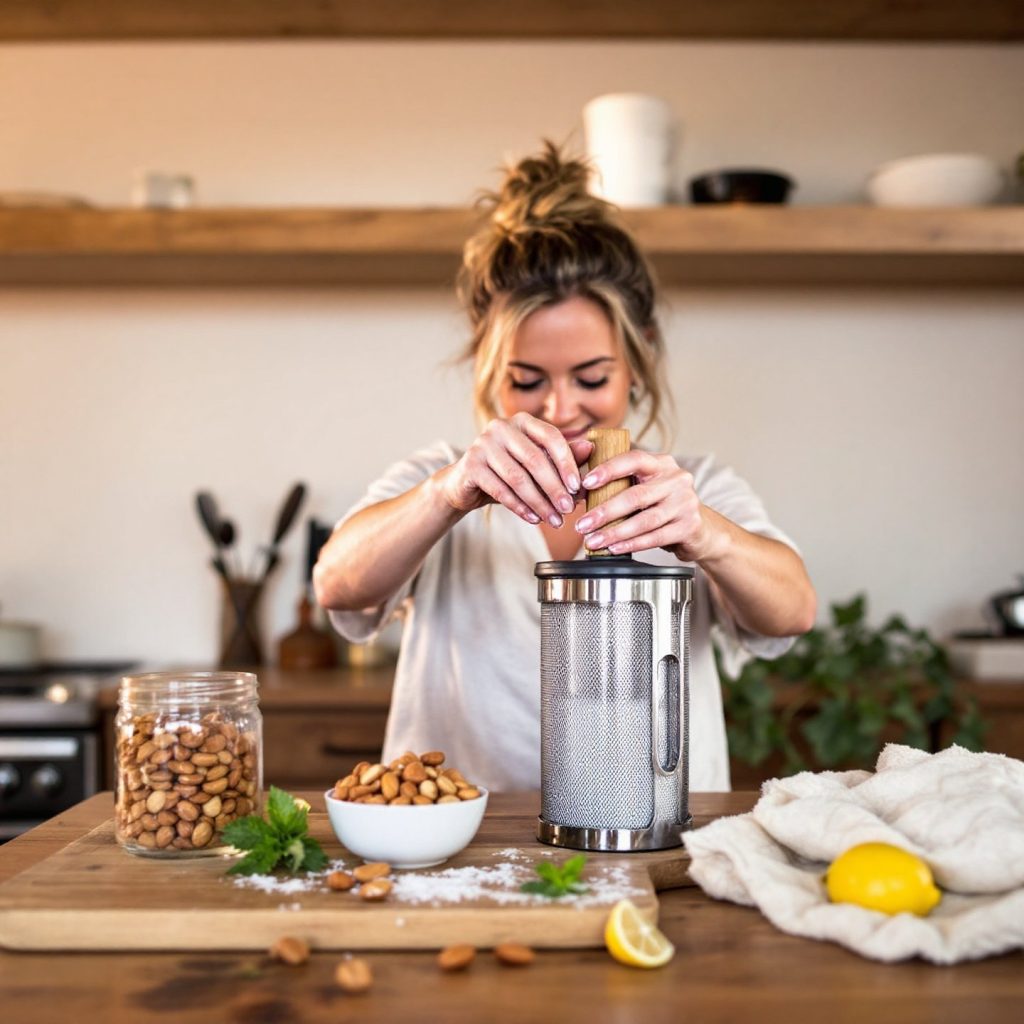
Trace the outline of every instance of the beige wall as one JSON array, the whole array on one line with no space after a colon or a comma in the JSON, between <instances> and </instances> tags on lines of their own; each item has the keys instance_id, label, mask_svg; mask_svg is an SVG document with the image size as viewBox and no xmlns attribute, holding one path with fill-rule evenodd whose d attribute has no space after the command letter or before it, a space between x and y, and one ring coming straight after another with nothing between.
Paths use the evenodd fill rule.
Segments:
<instances>
[{"instance_id":1,"label":"beige wall","mask_svg":"<svg viewBox=\"0 0 1024 1024\"><path fill-rule=\"evenodd\" d=\"M639 88L668 98L685 124L679 176L738 161L783 167L800 179L799 202L856 202L864 175L880 160L913 152L959 149L984 151L1007 165L1021 147L1024 48L779 45L311 44L0 46L0 187L70 190L101 204L126 204L135 167L149 166L194 173L203 203L214 204L461 204L489 183L501 158L530 150L542 135L573 136L583 102L602 91ZM210 487L239 526L248 553L270 533L275 506L295 478L311 484L310 513L333 519L388 461L439 435L463 442L471 430L465 374L442 366L463 338L452 296L431 290L114 290L0 291L0 599L5 617L43 621L52 658L134 656L154 660L211 660L216 650L217 589L191 503L197 487ZM1024 569L1024 462L1018 454L1024 429L1024 298L1007 290L679 289L668 295L666 319L680 417L680 449L716 452L756 484L778 522L799 540L825 601L868 590L876 617L898 610L942 633L978 624L981 601ZM272 639L291 627L299 577L300 537L296 531L268 596L264 629Z\"/></svg>"}]
</instances>

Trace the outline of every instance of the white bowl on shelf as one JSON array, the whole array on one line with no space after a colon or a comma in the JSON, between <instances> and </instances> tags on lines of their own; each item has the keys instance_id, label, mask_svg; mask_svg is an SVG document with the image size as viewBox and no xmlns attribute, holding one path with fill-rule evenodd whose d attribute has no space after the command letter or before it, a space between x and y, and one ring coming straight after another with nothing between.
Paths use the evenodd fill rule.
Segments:
<instances>
[{"instance_id":1,"label":"white bowl on shelf","mask_svg":"<svg viewBox=\"0 0 1024 1024\"><path fill-rule=\"evenodd\" d=\"M997 164L989 158L978 154L949 153L920 155L888 162L875 169L866 181L867 195L875 205L895 207L937 207L986 205L998 198L1005 184L1005 176Z\"/></svg>"},{"instance_id":2,"label":"white bowl on shelf","mask_svg":"<svg viewBox=\"0 0 1024 1024\"><path fill-rule=\"evenodd\" d=\"M330 789L324 795L330 823L340 843L352 853L368 861L385 861L395 868L422 868L442 863L466 847L478 831L487 805L488 791L478 785L479 797L454 803L397 806L355 803L334 798Z\"/></svg>"}]
</instances>

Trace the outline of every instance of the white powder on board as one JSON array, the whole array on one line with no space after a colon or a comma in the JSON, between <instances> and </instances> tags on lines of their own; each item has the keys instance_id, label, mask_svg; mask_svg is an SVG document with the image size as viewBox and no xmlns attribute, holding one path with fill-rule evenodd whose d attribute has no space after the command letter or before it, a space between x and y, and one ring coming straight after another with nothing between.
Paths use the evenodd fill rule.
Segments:
<instances>
[{"instance_id":1,"label":"white powder on board","mask_svg":"<svg viewBox=\"0 0 1024 1024\"><path fill-rule=\"evenodd\" d=\"M611 905L621 899L641 895L647 891L630 883L628 873L622 866L587 865L581 882L588 892L553 899L534 893L520 892L521 884L538 878L528 865L529 857L518 848L508 848L495 855L507 858L504 862L489 866L454 867L437 871L397 871L393 873L394 886L390 901L411 904L438 906L474 901L489 901L499 905L538 906L558 904L582 909L602 905ZM269 893L292 895L307 892L327 892L326 877L333 870L348 870L344 861L334 861L325 871L298 876L252 875L234 877L234 885ZM301 903L279 904L279 910L300 910ZM404 919L398 918L395 926L404 927Z\"/></svg>"}]
</instances>

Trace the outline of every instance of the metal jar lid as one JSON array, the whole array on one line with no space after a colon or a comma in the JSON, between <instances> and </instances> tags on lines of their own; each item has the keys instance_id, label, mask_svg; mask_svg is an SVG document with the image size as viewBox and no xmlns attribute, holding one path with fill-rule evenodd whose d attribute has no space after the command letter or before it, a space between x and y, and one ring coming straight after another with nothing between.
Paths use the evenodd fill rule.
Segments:
<instances>
[{"instance_id":1,"label":"metal jar lid","mask_svg":"<svg viewBox=\"0 0 1024 1024\"><path fill-rule=\"evenodd\" d=\"M654 565L634 560L630 557L548 561L537 563L535 567L535 576L539 579L690 579L694 578L694 568L686 565L670 566Z\"/></svg>"}]
</instances>

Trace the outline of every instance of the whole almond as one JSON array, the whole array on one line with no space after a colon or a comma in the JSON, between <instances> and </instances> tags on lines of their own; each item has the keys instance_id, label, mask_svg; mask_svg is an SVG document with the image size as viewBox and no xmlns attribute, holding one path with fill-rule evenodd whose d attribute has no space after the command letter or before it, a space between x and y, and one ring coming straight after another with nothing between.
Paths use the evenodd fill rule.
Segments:
<instances>
[{"instance_id":1,"label":"whole almond","mask_svg":"<svg viewBox=\"0 0 1024 1024\"><path fill-rule=\"evenodd\" d=\"M398 796L388 802L390 806L408 806L412 805L412 798L405 796ZM452 799L458 802L457 796L450 799Z\"/></svg>"},{"instance_id":2,"label":"whole almond","mask_svg":"<svg viewBox=\"0 0 1024 1024\"><path fill-rule=\"evenodd\" d=\"M338 985L345 991L351 994L359 994L368 991L373 983L373 976L369 964L361 958L350 958L342 961L335 970L335 979Z\"/></svg>"},{"instance_id":3,"label":"whole almond","mask_svg":"<svg viewBox=\"0 0 1024 1024\"><path fill-rule=\"evenodd\" d=\"M435 800L438 795L438 786L432 779L427 779L420 783L419 788L420 795L427 797L431 800Z\"/></svg>"},{"instance_id":4,"label":"whole almond","mask_svg":"<svg viewBox=\"0 0 1024 1024\"><path fill-rule=\"evenodd\" d=\"M351 773L357 780L370 766L370 762L364 760L359 762L353 769Z\"/></svg>"},{"instance_id":5,"label":"whole almond","mask_svg":"<svg viewBox=\"0 0 1024 1024\"><path fill-rule=\"evenodd\" d=\"M410 799L418 795L418 787L416 783L409 781L403 781L400 786L399 791L400 795L407 797Z\"/></svg>"},{"instance_id":6,"label":"whole almond","mask_svg":"<svg viewBox=\"0 0 1024 1024\"><path fill-rule=\"evenodd\" d=\"M195 825L191 836L191 840L193 847L198 849L207 846L212 839L214 830L213 826L208 819L203 818Z\"/></svg>"},{"instance_id":7,"label":"whole almond","mask_svg":"<svg viewBox=\"0 0 1024 1024\"><path fill-rule=\"evenodd\" d=\"M424 781L427 777L424 765L420 761L415 761L410 763L403 769L402 776L403 781L409 781L418 784Z\"/></svg>"},{"instance_id":8,"label":"whole almond","mask_svg":"<svg viewBox=\"0 0 1024 1024\"><path fill-rule=\"evenodd\" d=\"M369 786L383 776L386 771L386 767L382 764L378 763L371 766L359 775L359 781L360 785L365 786Z\"/></svg>"},{"instance_id":9,"label":"whole almond","mask_svg":"<svg viewBox=\"0 0 1024 1024\"><path fill-rule=\"evenodd\" d=\"M216 819L221 814L222 806L222 799L218 796L214 796L211 800L207 801L202 807L202 814L212 819Z\"/></svg>"},{"instance_id":10,"label":"whole almond","mask_svg":"<svg viewBox=\"0 0 1024 1024\"><path fill-rule=\"evenodd\" d=\"M356 883L356 879L353 874L343 871L333 871L327 877L326 881L329 888L336 891L346 891L352 888Z\"/></svg>"},{"instance_id":11,"label":"whole almond","mask_svg":"<svg viewBox=\"0 0 1024 1024\"><path fill-rule=\"evenodd\" d=\"M352 872L356 880L360 882L369 882L375 879L382 878L391 873L391 867L389 863L383 862L369 862L358 866Z\"/></svg>"},{"instance_id":12,"label":"whole almond","mask_svg":"<svg viewBox=\"0 0 1024 1024\"><path fill-rule=\"evenodd\" d=\"M437 768L430 766L426 766L425 769L428 779L435 780L438 778L439 773Z\"/></svg>"},{"instance_id":13,"label":"whole almond","mask_svg":"<svg viewBox=\"0 0 1024 1024\"><path fill-rule=\"evenodd\" d=\"M201 812L197 806L187 800L183 799L177 803L176 807L177 813L182 820L193 822L198 818Z\"/></svg>"},{"instance_id":14,"label":"whole almond","mask_svg":"<svg viewBox=\"0 0 1024 1024\"><path fill-rule=\"evenodd\" d=\"M361 798L361 802L369 804L375 804L382 805L388 802L384 796L380 793L376 793L371 795Z\"/></svg>"},{"instance_id":15,"label":"whole almond","mask_svg":"<svg viewBox=\"0 0 1024 1024\"><path fill-rule=\"evenodd\" d=\"M176 833L174 828L170 825L163 825L157 829L155 836L155 844L158 849L162 849L168 846L175 837Z\"/></svg>"},{"instance_id":16,"label":"whole almond","mask_svg":"<svg viewBox=\"0 0 1024 1024\"><path fill-rule=\"evenodd\" d=\"M389 801L393 799L398 795L400 784L398 775L392 771L388 771L381 776L381 793Z\"/></svg>"},{"instance_id":17,"label":"whole almond","mask_svg":"<svg viewBox=\"0 0 1024 1024\"><path fill-rule=\"evenodd\" d=\"M461 802L458 796L449 794L447 794L439 797L436 802L438 804L460 803Z\"/></svg>"},{"instance_id":18,"label":"whole almond","mask_svg":"<svg viewBox=\"0 0 1024 1024\"><path fill-rule=\"evenodd\" d=\"M439 793L446 795L454 795L457 790L456 784L449 778L442 775L436 779L436 783Z\"/></svg>"},{"instance_id":19,"label":"whole almond","mask_svg":"<svg viewBox=\"0 0 1024 1024\"><path fill-rule=\"evenodd\" d=\"M439 967L445 971L456 971L466 969L474 960L477 951L472 945L464 944L447 947L438 954L437 961Z\"/></svg>"},{"instance_id":20,"label":"whole almond","mask_svg":"<svg viewBox=\"0 0 1024 1024\"><path fill-rule=\"evenodd\" d=\"M474 787L466 787L458 790L458 797L462 800L468 800L478 798L481 794L479 790Z\"/></svg>"},{"instance_id":21,"label":"whole almond","mask_svg":"<svg viewBox=\"0 0 1024 1024\"><path fill-rule=\"evenodd\" d=\"M335 786L332 794L333 798L344 801L348 799L351 787L343 786L339 781Z\"/></svg>"},{"instance_id":22,"label":"whole almond","mask_svg":"<svg viewBox=\"0 0 1024 1024\"><path fill-rule=\"evenodd\" d=\"M157 822L159 826L171 826L175 825L178 819L176 814L167 810L163 810L157 814Z\"/></svg>"},{"instance_id":23,"label":"whole almond","mask_svg":"<svg viewBox=\"0 0 1024 1024\"><path fill-rule=\"evenodd\" d=\"M164 749L174 746L177 742L177 736L175 732L159 732L154 736L153 741L159 749Z\"/></svg>"},{"instance_id":24,"label":"whole almond","mask_svg":"<svg viewBox=\"0 0 1024 1024\"><path fill-rule=\"evenodd\" d=\"M222 734L216 734L208 737L201 747L202 752L215 754L224 749L228 743L227 738Z\"/></svg>"},{"instance_id":25,"label":"whole almond","mask_svg":"<svg viewBox=\"0 0 1024 1024\"><path fill-rule=\"evenodd\" d=\"M227 778L219 778L213 781L203 783L202 789L209 794L216 795L223 793L228 787L228 782ZM464 800L469 797L463 797ZM479 795L477 792L475 795Z\"/></svg>"},{"instance_id":26,"label":"whole almond","mask_svg":"<svg viewBox=\"0 0 1024 1024\"><path fill-rule=\"evenodd\" d=\"M508 966L525 966L532 963L535 957L533 950L526 946L515 943L504 943L497 945L494 949L494 954L500 962Z\"/></svg>"},{"instance_id":27,"label":"whole almond","mask_svg":"<svg viewBox=\"0 0 1024 1024\"><path fill-rule=\"evenodd\" d=\"M301 938L294 936L283 936L274 943L269 952L270 956L292 966L297 966L306 962L309 958L310 952L308 944Z\"/></svg>"},{"instance_id":28,"label":"whole almond","mask_svg":"<svg viewBox=\"0 0 1024 1024\"><path fill-rule=\"evenodd\" d=\"M433 805L435 801L428 797L418 794L412 798L412 803L416 805Z\"/></svg>"},{"instance_id":29,"label":"whole almond","mask_svg":"<svg viewBox=\"0 0 1024 1024\"><path fill-rule=\"evenodd\" d=\"M445 754L440 751L430 751L421 755L420 760L424 765L435 766L442 764L445 759Z\"/></svg>"},{"instance_id":30,"label":"whole almond","mask_svg":"<svg viewBox=\"0 0 1024 1024\"><path fill-rule=\"evenodd\" d=\"M202 729L196 730L184 731L180 733L178 738L181 745L190 750L194 750L200 747L206 739L206 731Z\"/></svg>"},{"instance_id":31,"label":"whole almond","mask_svg":"<svg viewBox=\"0 0 1024 1024\"><path fill-rule=\"evenodd\" d=\"M146 806L148 813L155 814L162 810L166 801L166 797L164 791L155 791L146 799Z\"/></svg>"},{"instance_id":32,"label":"whole almond","mask_svg":"<svg viewBox=\"0 0 1024 1024\"><path fill-rule=\"evenodd\" d=\"M386 899L392 888L392 882L385 878L378 878L374 880L366 883L360 887L359 894L362 899L368 901L380 901Z\"/></svg>"},{"instance_id":33,"label":"whole almond","mask_svg":"<svg viewBox=\"0 0 1024 1024\"><path fill-rule=\"evenodd\" d=\"M192 755L191 760L192 764L198 767L211 767L219 763L217 753L209 753L197 752Z\"/></svg>"}]
</instances>

